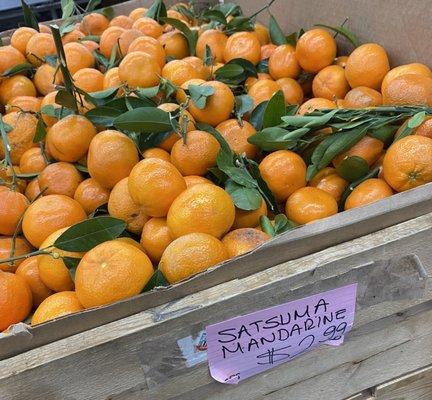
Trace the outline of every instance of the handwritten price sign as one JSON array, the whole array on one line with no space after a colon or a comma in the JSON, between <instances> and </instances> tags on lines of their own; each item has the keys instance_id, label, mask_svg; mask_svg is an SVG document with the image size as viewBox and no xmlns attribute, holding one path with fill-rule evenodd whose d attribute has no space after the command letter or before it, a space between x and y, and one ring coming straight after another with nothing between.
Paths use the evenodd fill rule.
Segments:
<instances>
[{"instance_id":1,"label":"handwritten price sign","mask_svg":"<svg viewBox=\"0 0 432 400\"><path fill-rule=\"evenodd\" d=\"M344 336L353 326L355 310L357 284L353 284L312 296L280 305L215 324L206 327L207 355L211 376L219 382L233 384L287 361L322 344L339 345L343 342Z\"/></svg>"}]
</instances>

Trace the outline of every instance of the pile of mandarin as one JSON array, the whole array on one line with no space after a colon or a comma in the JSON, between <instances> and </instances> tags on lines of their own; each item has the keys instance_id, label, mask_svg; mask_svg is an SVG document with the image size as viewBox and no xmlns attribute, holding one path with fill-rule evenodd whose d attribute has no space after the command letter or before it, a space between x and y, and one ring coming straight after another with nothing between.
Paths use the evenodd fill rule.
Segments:
<instances>
[{"instance_id":1,"label":"pile of mandarin","mask_svg":"<svg viewBox=\"0 0 432 400\"><path fill-rule=\"evenodd\" d=\"M261 179L291 226L306 224L352 208L363 206L432 180L432 119L428 117L403 139L388 143L368 135L332 159L331 163L307 180L310 149L301 152L284 149L266 151L247 140L260 130L251 116L263 102L268 102L278 93L282 93L286 106L298 104L297 115L305 115L315 110L360 109L379 106L432 105L432 72L426 65L415 63L391 68L385 49L376 43L361 44L348 56L338 56L334 34L326 29L314 28L299 35L295 44L273 44L267 27L255 21L249 30L227 29L224 24L192 18L191 6L182 3L167 9L167 17L179 20L198 36L194 52L186 35L170 24L146 16L147 8L136 8L128 15L118 15L111 19L98 12L83 14L61 38L67 66L75 87L89 94L117 88L115 99L137 97L136 90L152 88L160 84L171 87L171 93L161 91L151 97L154 107L176 116L179 126L150 147L141 144L134 132L99 125L85 114L97 106L87 101L81 102L78 111L62 114L44 113L48 106L58 111L57 94L66 87L64 75L54 62L58 52L52 30L46 26L17 28L11 36L9 44L0 47L0 106L2 110L0 149L0 252L0 331L24 319L33 325L87 308L104 305L139 294L158 269L169 283L176 283L223 261L250 251L272 237L259 223L265 217L274 225L275 216L265 195L254 208L237 206L241 203L226 187L217 170L221 144L209 130L199 129L200 123L217 129L235 156L256 162ZM84 253L58 250L52 245L69 227L95 216L95 210L106 208L105 214L125 222L128 235L101 243ZM351 191L340 205L341 197L351 183L338 173L338 166L348 157L359 157L371 169L378 168L378 175L364 180ZM264 71L234 84L218 78L217 70L239 58ZM247 95L253 107L238 118L236 98ZM201 105L191 94L190 85L201 88L205 102ZM65 258L80 259L74 277L65 263ZM13 74L6 73L24 63L30 63L33 69ZM118 62L108 66L100 62L101 57L109 60L114 55ZM36 144L34 139L41 129L47 131ZM332 134L331 130L320 133L325 137ZM236 17L226 16L227 23Z\"/></svg>"}]
</instances>

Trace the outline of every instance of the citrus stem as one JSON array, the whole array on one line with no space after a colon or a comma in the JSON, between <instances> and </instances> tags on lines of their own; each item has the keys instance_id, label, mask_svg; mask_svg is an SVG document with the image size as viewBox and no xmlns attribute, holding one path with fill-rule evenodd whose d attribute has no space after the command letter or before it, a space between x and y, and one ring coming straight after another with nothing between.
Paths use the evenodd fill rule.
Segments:
<instances>
[{"instance_id":1,"label":"citrus stem","mask_svg":"<svg viewBox=\"0 0 432 400\"><path fill-rule=\"evenodd\" d=\"M270 8L270 7L275 1L276 0L271 0L268 4L263 7L249 17L251 19L255 17L262 12L269 8Z\"/></svg>"},{"instance_id":2,"label":"citrus stem","mask_svg":"<svg viewBox=\"0 0 432 400\"><path fill-rule=\"evenodd\" d=\"M10 257L6 259L2 259L1 258L0 263L9 263L20 260L30 258L30 257L45 254L50 254L50 253L44 250L38 250L33 252L32 252L22 255L11 257Z\"/></svg>"}]
</instances>

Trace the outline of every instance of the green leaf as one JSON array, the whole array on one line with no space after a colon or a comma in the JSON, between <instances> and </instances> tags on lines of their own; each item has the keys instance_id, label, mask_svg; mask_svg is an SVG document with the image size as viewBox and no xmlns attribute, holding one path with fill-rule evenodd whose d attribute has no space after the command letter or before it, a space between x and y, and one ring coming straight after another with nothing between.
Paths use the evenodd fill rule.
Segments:
<instances>
[{"instance_id":1,"label":"green leaf","mask_svg":"<svg viewBox=\"0 0 432 400\"><path fill-rule=\"evenodd\" d=\"M172 130L169 113L155 107L140 107L126 112L122 114L115 119L113 124L117 129L122 130L147 133L153 133L164 132Z\"/></svg>"},{"instance_id":2,"label":"green leaf","mask_svg":"<svg viewBox=\"0 0 432 400\"><path fill-rule=\"evenodd\" d=\"M213 64L214 59L210 46L206 44L204 53L203 58L203 64L206 66L212 66Z\"/></svg>"},{"instance_id":3,"label":"green leaf","mask_svg":"<svg viewBox=\"0 0 432 400\"><path fill-rule=\"evenodd\" d=\"M233 18L226 24L225 28L225 32L229 35L235 32L248 31L253 31L254 29L254 24L251 18L250 17L242 16L237 16Z\"/></svg>"},{"instance_id":4,"label":"green leaf","mask_svg":"<svg viewBox=\"0 0 432 400\"><path fill-rule=\"evenodd\" d=\"M209 10L205 12L204 11L203 17L204 19L217 22L220 24L225 25L227 24L227 21L225 16L223 12L219 10L215 9L211 10Z\"/></svg>"},{"instance_id":5,"label":"green leaf","mask_svg":"<svg viewBox=\"0 0 432 400\"><path fill-rule=\"evenodd\" d=\"M263 126L263 121L264 113L267 107L268 103L268 101L263 101L255 107L256 108L252 111L251 116L249 121L254 127L257 131L261 130Z\"/></svg>"},{"instance_id":6,"label":"green leaf","mask_svg":"<svg viewBox=\"0 0 432 400\"><path fill-rule=\"evenodd\" d=\"M294 47L296 46L298 38L298 33L296 32L294 32L286 36L286 43L289 44Z\"/></svg>"},{"instance_id":7,"label":"green leaf","mask_svg":"<svg viewBox=\"0 0 432 400\"><path fill-rule=\"evenodd\" d=\"M283 214L277 214L274 219L274 230L276 235L283 233L287 231L291 230L296 227L296 224L292 221L291 221Z\"/></svg>"},{"instance_id":8,"label":"green leaf","mask_svg":"<svg viewBox=\"0 0 432 400\"><path fill-rule=\"evenodd\" d=\"M255 66L248 60L238 58L231 60L222 67L215 71L215 76L216 80L230 84L235 85L245 81L249 76L258 77Z\"/></svg>"},{"instance_id":9,"label":"green leaf","mask_svg":"<svg viewBox=\"0 0 432 400\"><path fill-rule=\"evenodd\" d=\"M221 134L213 127L207 124L198 122L196 123L196 127L201 130L205 131L213 135L218 142L221 148L218 154L218 166L220 164L224 166L234 167L234 154L229 145Z\"/></svg>"},{"instance_id":10,"label":"green leaf","mask_svg":"<svg viewBox=\"0 0 432 400\"><path fill-rule=\"evenodd\" d=\"M108 203L104 203L98 207L90 214L89 214L88 218L93 218L97 216L102 216L100 215L106 216L109 214L108 209ZM127 233L127 231L124 231L120 236L126 235L124 234Z\"/></svg>"},{"instance_id":11,"label":"green leaf","mask_svg":"<svg viewBox=\"0 0 432 400\"><path fill-rule=\"evenodd\" d=\"M76 269L76 268L81 260L81 258L66 257L62 257L62 259L65 265L68 269Z\"/></svg>"},{"instance_id":12,"label":"green leaf","mask_svg":"<svg viewBox=\"0 0 432 400\"><path fill-rule=\"evenodd\" d=\"M336 27L323 24L315 24L315 26L322 27L329 29L337 33L338 34L340 34L350 41L354 47L359 47L360 43L359 39L351 32L346 28L342 26L338 26Z\"/></svg>"},{"instance_id":13,"label":"green leaf","mask_svg":"<svg viewBox=\"0 0 432 400\"><path fill-rule=\"evenodd\" d=\"M276 233L273 225L268 217L264 215L262 215L259 220L260 222L261 229L270 236L273 237L277 234Z\"/></svg>"},{"instance_id":14,"label":"green leaf","mask_svg":"<svg viewBox=\"0 0 432 400\"><path fill-rule=\"evenodd\" d=\"M93 11L101 4L102 0L90 0L87 5L85 11L87 13Z\"/></svg>"},{"instance_id":15,"label":"green leaf","mask_svg":"<svg viewBox=\"0 0 432 400\"><path fill-rule=\"evenodd\" d=\"M215 75L218 80L225 79L231 79L239 76L243 74L244 73L244 69L241 65L235 64L230 64L228 63L216 70Z\"/></svg>"},{"instance_id":16,"label":"green leaf","mask_svg":"<svg viewBox=\"0 0 432 400\"><path fill-rule=\"evenodd\" d=\"M21 4L23 12L24 22L24 26L30 27L38 31L39 33L39 27L38 22L34 14L31 9L26 3L24 0L21 0Z\"/></svg>"},{"instance_id":17,"label":"green leaf","mask_svg":"<svg viewBox=\"0 0 432 400\"><path fill-rule=\"evenodd\" d=\"M119 89L119 87L112 87L114 88L109 88L105 90L94 92L88 93L84 95L86 100L90 102L96 106L102 106L106 105L109 101L115 98L117 93Z\"/></svg>"},{"instance_id":18,"label":"green leaf","mask_svg":"<svg viewBox=\"0 0 432 400\"><path fill-rule=\"evenodd\" d=\"M92 41L98 43L100 43L100 36L96 35L88 35L78 39L79 42L86 41Z\"/></svg>"},{"instance_id":19,"label":"green leaf","mask_svg":"<svg viewBox=\"0 0 432 400\"><path fill-rule=\"evenodd\" d=\"M262 198L258 190L254 188L250 188L242 186L230 179L228 179L225 185L225 189L231 197L236 207L243 210L255 210L260 207L262 202Z\"/></svg>"},{"instance_id":20,"label":"green leaf","mask_svg":"<svg viewBox=\"0 0 432 400\"><path fill-rule=\"evenodd\" d=\"M235 97L235 114L240 123L245 114L253 110L254 103L252 98L248 95L240 95Z\"/></svg>"},{"instance_id":21,"label":"green leaf","mask_svg":"<svg viewBox=\"0 0 432 400\"><path fill-rule=\"evenodd\" d=\"M149 8L145 14L145 16L153 19L157 21L158 22L160 22L160 18L167 17L167 12L166 7L162 0L155 0L151 6Z\"/></svg>"},{"instance_id":22,"label":"green leaf","mask_svg":"<svg viewBox=\"0 0 432 400\"><path fill-rule=\"evenodd\" d=\"M81 164L77 163L74 164L74 165L77 170L83 173L89 174L88 168L85 166Z\"/></svg>"},{"instance_id":23,"label":"green leaf","mask_svg":"<svg viewBox=\"0 0 432 400\"><path fill-rule=\"evenodd\" d=\"M278 205L274 197L267 184L261 176L258 163L253 160L243 158L243 160L246 164L248 168L249 172L252 177L256 182L258 186L258 189L264 199L270 210L274 213L278 213L279 211Z\"/></svg>"},{"instance_id":24,"label":"green leaf","mask_svg":"<svg viewBox=\"0 0 432 400\"><path fill-rule=\"evenodd\" d=\"M406 123L402 125L403 127L399 133L398 133L394 139L394 143L395 142L405 137L410 135L411 133L423 123L426 117L426 113L425 111L421 111L412 116Z\"/></svg>"},{"instance_id":25,"label":"green leaf","mask_svg":"<svg viewBox=\"0 0 432 400\"><path fill-rule=\"evenodd\" d=\"M154 97L158 94L160 89L159 85L156 86L147 88L137 88L135 91L135 92L139 97L144 98L150 99Z\"/></svg>"},{"instance_id":26,"label":"green leaf","mask_svg":"<svg viewBox=\"0 0 432 400\"><path fill-rule=\"evenodd\" d=\"M287 44L287 40L283 32L274 16L270 14L269 23L269 31L272 44L273 43L276 45L282 45Z\"/></svg>"},{"instance_id":27,"label":"green leaf","mask_svg":"<svg viewBox=\"0 0 432 400\"><path fill-rule=\"evenodd\" d=\"M97 50L94 50L93 53L92 53L97 63L107 69L109 64L109 60Z\"/></svg>"},{"instance_id":28,"label":"green leaf","mask_svg":"<svg viewBox=\"0 0 432 400\"><path fill-rule=\"evenodd\" d=\"M53 246L61 250L77 252L86 252L103 242L115 239L126 229L126 223L119 219L106 216L100 216L92 219L88 219L74 225L69 228L55 241Z\"/></svg>"},{"instance_id":29,"label":"green leaf","mask_svg":"<svg viewBox=\"0 0 432 400\"><path fill-rule=\"evenodd\" d=\"M24 63L16 65L15 66L8 69L1 74L1 76L6 77L10 77L23 72L30 71L34 69L34 67L32 64L28 63Z\"/></svg>"},{"instance_id":30,"label":"green leaf","mask_svg":"<svg viewBox=\"0 0 432 400\"><path fill-rule=\"evenodd\" d=\"M103 15L109 20L112 20L115 14L113 7L106 7L96 12L100 12Z\"/></svg>"},{"instance_id":31,"label":"green leaf","mask_svg":"<svg viewBox=\"0 0 432 400\"><path fill-rule=\"evenodd\" d=\"M269 70L268 65L269 59L267 58L268 59L264 59L259 62L256 67L256 71L259 73L269 73Z\"/></svg>"},{"instance_id":32,"label":"green leaf","mask_svg":"<svg viewBox=\"0 0 432 400\"><path fill-rule=\"evenodd\" d=\"M33 143L38 143L42 141L43 141L46 136L47 132L46 129L46 125L43 120L42 118L38 118L38 122L37 122L35 134L33 138Z\"/></svg>"},{"instance_id":33,"label":"green leaf","mask_svg":"<svg viewBox=\"0 0 432 400\"><path fill-rule=\"evenodd\" d=\"M142 292L146 292L151 290L157 287L164 287L169 285L168 281L167 281L162 272L158 269L157 269L152 276L143 289Z\"/></svg>"},{"instance_id":34,"label":"green leaf","mask_svg":"<svg viewBox=\"0 0 432 400\"><path fill-rule=\"evenodd\" d=\"M110 107L106 106L97 107L92 109L88 111L85 115L92 123L96 125L105 127L109 127L113 126L114 120L123 113L123 111Z\"/></svg>"},{"instance_id":35,"label":"green leaf","mask_svg":"<svg viewBox=\"0 0 432 400\"><path fill-rule=\"evenodd\" d=\"M75 5L74 0L61 0L62 20L66 19L70 17L74 14L75 9Z\"/></svg>"},{"instance_id":36,"label":"green leaf","mask_svg":"<svg viewBox=\"0 0 432 400\"><path fill-rule=\"evenodd\" d=\"M347 181L352 182L357 180L364 176L369 172L369 168L368 164L364 158L357 156L349 156L344 159L340 162L336 168L338 174Z\"/></svg>"},{"instance_id":37,"label":"green leaf","mask_svg":"<svg viewBox=\"0 0 432 400\"><path fill-rule=\"evenodd\" d=\"M57 92L57 93L55 97L55 103L67 108L77 111L78 107L76 99L72 94L67 91L63 89L62 89Z\"/></svg>"},{"instance_id":38,"label":"green leaf","mask_svg":"<svg viewBox=\"0 0 432 400\"><path fill-rule=\"evenodd\" d=\"M39 173L19 173L15 175L17 178L26 179L32 180L33 179L39 175Z\"/></svg>"},{"instance_id":39,"label":"green leaf","mask_svg":"<svg viewBox=\"0 0 432 400\"><path fill-rule=\"evenodd\" d=\"M394 135L398 128L398 126L394 125L385 125L378 128L372 129L369 130L368 135L379 140L383 142L385 146L386 146L390 145L394 137Z\"/></svg>"},{"instance_id":40,"label":"green leaf","mask_svg":"<svg viewBox=\"0 0 432 400\"><path fill-rule=\"evenodd\" d=\"M173 134L172 130L169 131L156 133L152 133L144 135L140 135L139 138L139 147L140 151L142 151L149 148L155 147L159 144L161 143Z\"/></svg>"},{"instance_id":41,"label":"green leaf","mask_svg":"<svg viewBox=\"0 0 432 400\"><path fill-rule=\"evenodd\" d=\"M270 99L264 112L263 119L263 126L264 128L276 126L282 123L281 118L286 114L285 99L282 90L280 90L273 94L273 95Z\"/></svg>"},{"instance_id":42,"label":"green leaf","mask_svg":"<svg viewBox=\"0 0 432 400\"><path fill-rule=\"evenodd\" d=\"M40 111L43 114L54 118L61 119L69 115L74 114L73 110L63 107L55 107L52 105L48 104L48 105L43 106Z\"/></svg>"},{"instance_id":43,"label":"green leaf","mask_svg":"<svg viewBox=\"0 0 432 400\"><path fill-rule=\"evenodd\" d=\"M118 64L120 60L118 56L119 48L119 43L120 42L116 41L111 50L111 52L110 57L108 61L107 70L108 70L118 65Z\"/></svg>"},{"instance_id":44,"label":"green leaf","mask_svg":"<svg viewBox=\"0 0 432 400\"><path fill-rule=\"evenodd\" d=\"M221 11L225 17L231 16L236 16L241 14L241 7L233 3L227 3L223 2L225 3L220 3L214 6L213 9Z\"/></svg>"},{"instance_id":45,"label":"green leaf","mask_svg":"<svg viewBox=\"0 0 432 400\"><path fill-rule=\"evenodd\" d=\"M270 127L262 130L252 135L248 138L248 142L257 146L265 151L272 151L284 149L293 149L297 144L299 139L309 132L309 129L305 128L300 128L293 131L288 131L280 127Z\"/></svg>"},{"instance_id":46,"label":"green leaf","mask_svg":"<svg viewBox=\"0 0 432 400\"><path fill-rule=\"evenodd\" d=\"M105 105L106 107L115 108L123 112L129 111L128 107L132 107L133 109L137 108L146 107L155 107L155 103L151 100L147 98L144 98L132 96L127 96L123 97L115 98L109 101Z\"/></svg>"},{"instance_id":47,"label":"green leaf","mask_svg":"<svg viewBox=\"0 0 432 400\"><path fill-rule=\"evenodd\" d=\"M208 97L212 96L214 93L214 88L210 86L198 85L192 85L192 84L188 86L188 90L192 101L193 101L197 108L201 109L205 108Z\"/></svg>"}]
</instances>

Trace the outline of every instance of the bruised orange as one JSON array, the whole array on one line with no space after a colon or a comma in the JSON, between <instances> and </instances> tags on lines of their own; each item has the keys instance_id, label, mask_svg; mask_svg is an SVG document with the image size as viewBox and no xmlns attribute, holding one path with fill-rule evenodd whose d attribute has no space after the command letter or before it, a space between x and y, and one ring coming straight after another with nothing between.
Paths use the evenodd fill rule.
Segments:
<instances>
[{"instance_id":1,"label":"bruised orange","mask_svg":"<svg viewBox=\"0 0 432 400\"><path fill-rule=\"evenodd\" d=\"M113 187L108 200L108 211L111 216L122 220L126 222L126 229L135 234L141 234L144 224L148 220L148 216L145 213L142 206L136 203L132 198L128 188L128 177L121 180Z\"/></svg>"},{"instance_id":2,"label":"bruised orange","mask_svg":"<svg viewBox=\"0 0 432 400\"><path fill-rule=\"evenodd\" d=\"M270 236L266 233L260 230L253 228L239 228L241 229L236 229L230 232L223 237L222 242L226 248L230 258L242 255L253 250L270 239Z\"/></svg>"}]
</instances>

